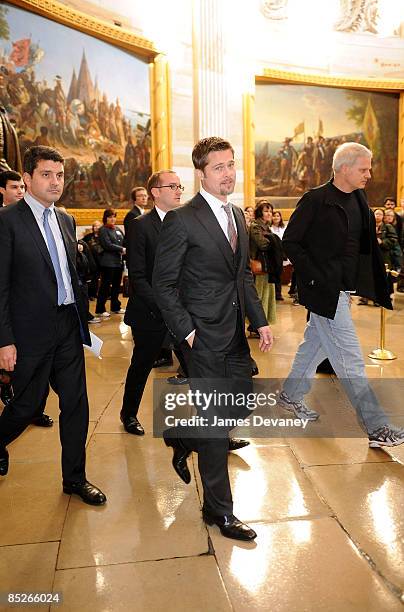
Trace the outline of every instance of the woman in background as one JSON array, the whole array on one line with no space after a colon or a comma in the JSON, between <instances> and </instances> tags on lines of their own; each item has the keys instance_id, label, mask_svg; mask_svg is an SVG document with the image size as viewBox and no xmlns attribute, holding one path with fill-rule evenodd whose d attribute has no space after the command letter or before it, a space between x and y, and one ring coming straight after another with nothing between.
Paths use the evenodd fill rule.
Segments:
<instances>
[{"instance_id":1,"label":"woman in background","mask_svg":"<svg viewBox=\"0 0 404 612\"><path fill-rule=\"evenodd\" d=\"M277 210L273 211L272 220L271 231L276 235L282 240L284 232L285 232L286 226L283 220L281 212ZM282 294L282 281L280 278L279 281L275 283L276 297L276 301L284 301ZM292 264L285 258L283 264L284 267Z\"/></svg>"},{"instance_id":2,"label":"woman in background","mask_svg":"<svg viewBox=\"0 0 404 612\"><path fill-rule=\"evenodd\" d=\"M99 241L103 251L100 258L101 272L101 280L96 307L96 315L106 318L111 315L106 310L106 302L110 292L111 298L111 313L124 314L119 298L119 294L122 279L123 263L122 257L127 252L123 246L124 235L121 230L116 227L116 213L114 209L109 208L104 211L103 218L103 225L99 231Z\"/></svg>"},{"instance_id":3,"label":"woman in background","mask_svg":"<svg viewBox=\"0 0 404 612\"><path fill-rule=\"evenodd\" d=\"M255 220L251 223L249 232L250 238L250 258L266 262L267 273L255 277L256 288L269 324L274 324L276 320L275 283L278 276L278 270L280 278L279 263L280 259L280 270L282 265L282 254L281 243L278 237L271 232L271 225L273 208L270 202L260 202L255 210ZM255 330L250 330L254 334Z\"/></svg>"}]
</instances>

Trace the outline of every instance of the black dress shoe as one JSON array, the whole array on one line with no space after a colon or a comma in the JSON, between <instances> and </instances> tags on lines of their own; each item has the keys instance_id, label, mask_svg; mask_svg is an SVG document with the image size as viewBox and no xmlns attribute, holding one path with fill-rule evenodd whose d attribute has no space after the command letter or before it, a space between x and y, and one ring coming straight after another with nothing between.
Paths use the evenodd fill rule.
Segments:
<instances>
[{"instance_id":1,"label":"black dress shoe","mask_svg":"<svg viewBox=\"0 0 404 612\"><path fill-rule=\"evenodd\" d=\"M234 438L230 438L229 441L229 451L234 451L245 447L249 445L251 443L247 440Z\"/></svg>"},{"instance_id":2,"label":"black dress shoe","mask_svg":"<svg viewBox=\"0 0 404 612\"><path fill-rule=\"evenodd\" d=\"M167 378L167 383L174 385L180 385L187 384L188 382L188 378L185 377L178 374L176 376L172 376Z\"/></svg>"},{"instance_id":3,"label":"black dress shoe","mask_svg":"<svg viewBox=\"0 0 404 612\"><path fill-rule=\"evenodd\" d=\"M0 474L1 476L5 476L8 472L9 464L9 455L7 449L4 448L0 450Z\"/></svg>"},{"instance_id":4,"label":"black dress shoe","mask_svg":"<svg viewBox=\"0 0 404 612\"><path fill-rule=\"evenodd\" d=\"M127 417L122 415L122 412L120 415L120 419L123 425L126 432L136 435L141 436L145 434L144 429L136 417L132 416Z\"/></svg>"},{"instance_id":5,"label":"black dress shoe","mask_svg":"<svg viewBox=\"0 0 404 612\"><path fill-rule=\"evenodd\" d=\"M221 533L226 537L239 540L251 541L257 537L257 533L247 525L243 523L233 515L215 516L210 514L203 509L203 520L210 525L216 524L220 529Z\"/></svg>"},{"instance_id":6,"label":"black dress shoe","mask_svg":"<svg viewBox=\"0 0 404 612\"><path fill-rule=\"evenodd\" d=\"M3 383L5 384L1 384L0 389L0 398L4 405L8 404L12 400L14 395L13 393L13 389L11 384Z\"/></svg>"},{"instance_id":7,"label":"black dress shoe","mask_svg":"<svg viewBox=\"0 0 404 612\"><path fill-rule=\"evenodd\" d=\"M191 476L187 464L187 459L191 452L185 448L180 439L176 438L164 438L164 441L167 446L173 448L173 455L172 464L176 472L181 479L187 484L189 484L191 480Z\"/></svg>"},{"instance_id":8,"label":"black dress shoe","mask_svg":"<svg viewBox=\"0 0 404 612\"><path fill-rule=\"evenodd\" d=\"M171 358L159 358L158 360L157 358L153 364L153 368L157 368L165 366L172 366L173 364L173 359Z\"/></svg>"},{"instance_id":9,"label":"black dress shoe","mask_svg":"<svg viewBox=\"0 0 404 612\"><path fill-rule=\"evenodd\" d=\"M63 484L63 492L67 494L75 494L79 496L86 503L92 505L103 505L106 501L106 497L104 493L98 488L87 481L83 483L77 483Z\"/></svg>"},{"instance_id":10,"label":"black dress shoe","mask_svg":"<svg viewBox=\"0 0 404 612\"><path fill-rule=\"evenodd\" d=\"M37 426L42 427L46 427L48 428L53 426L54 422L52 418L45 414L32 418L31 424Z\"/></svg>"}]
</instances>

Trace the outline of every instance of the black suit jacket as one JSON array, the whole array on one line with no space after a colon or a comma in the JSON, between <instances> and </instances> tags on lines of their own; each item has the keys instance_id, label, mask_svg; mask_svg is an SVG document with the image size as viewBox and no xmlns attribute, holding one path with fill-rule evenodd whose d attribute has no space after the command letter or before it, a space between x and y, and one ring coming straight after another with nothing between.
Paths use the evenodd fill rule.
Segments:
<instances>
[{"instance_id":1,"label":"black suit jacket","mask_svg":"<svg viewBox=\"0 0 404 612\"><path fill-rule=\"evenodd\" d=\"M18 350L22 349L27 353L46 351L51 346L54 339L57 320L57 284L56 277L48 249L32 212L24 199L17 203L0 209L0 346L15 344ZM73 217L55 208L56 215L64 242L77 309L80 320L83 343L91 344L88 328L86 310L82 300L76 269L77 243Z\"/></svg>"},{"instance_id":2,"label":"black suit jacket","mask_svg":"<svg viewBox=\"0 0 404 612\"><path fill-rule=\"evenodd\" d=\"M238 207L233 208L237 226L239 245L239 252L236 258L214 214L205 199L198 193L188 204L168 213L165 217L160 235L153 277L154 294L170 332L179 343L196 328L196 341L201 340L206 347L213 351L224 351L230 344L236 331L238 307L243 323L246 314L254 328L266 325L267 321L257 294L249 265L248 238L243 212Z\"/></svg>"},{"instance_id":3,"label":"black suit jacket","mask_svg":"<svg viewBox=\"0 0 404 612\"><path fill-rule=\"evenodd\" d=\"M125 234L125 237L128 238L129 237L129 233L131 226L131 222L137 217L142 215L142 211L137 205L133 205L135 206L125 215L123 222ZM128 243L127 239L125 245L126 247Z\"/></svg>"},{"instance_id":4,"label":"black suit jacket","mask_svg":"<svg viewBox=\"0 0 404 612\"><path fill-rule=\"evenodd\" d=\"M322 316L333 319L336 311L339 294L342 284L342 259L348 234L348 219L343 207L336 202L335 192L331 181L321 186L310 190L303 195L291 217L284 234L282 242L287 255L295 267L298 287L299 301L311 311ZM354 190L362 215L362 227L357 284L357 294L372 299L386 308L392 309L383 261L377 244L374 214L367 204L366 195L363 190Z\"/></svg>"},{"instance_id":5,"label":"black suit jacket","mask_svg":"<svg viewBox=\"0 0 404 612\"><path fill-rule=\"evenodd\" d=\"M155 257L162 223L156 210L154 207L149 213L139 216L131 222L128 247L129 298L124 319L126 324L136 327L140 330L159 330L165 328L165 324L153 294L152 277Z\"/></svg>"}]
</instances>

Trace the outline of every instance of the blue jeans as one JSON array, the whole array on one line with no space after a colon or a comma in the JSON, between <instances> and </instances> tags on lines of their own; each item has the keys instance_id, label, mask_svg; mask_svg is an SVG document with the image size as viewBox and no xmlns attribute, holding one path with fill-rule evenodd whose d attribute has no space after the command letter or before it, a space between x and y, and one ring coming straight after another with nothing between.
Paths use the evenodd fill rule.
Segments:
<instances>
[{"instance_id":1,"label":"blue jeans","mask_svg":"<svg viewBox=\"0 0 404 612\"><path fill-rule=\"evenodd\" d=\"M350 294L345 292L340 292L335 318L331 319L312 313L306 327L303 341L300 345L296 354L291 371L284 383L283 389L292 401L301 401L310 390L317 366L326 358L328 358L356 411L358 419L362 427L369 433L381 426L388 424L388 419L369 384L365 371L365 366L360 345L353 323L350 310Z\"/></svg>"}]
</instances>

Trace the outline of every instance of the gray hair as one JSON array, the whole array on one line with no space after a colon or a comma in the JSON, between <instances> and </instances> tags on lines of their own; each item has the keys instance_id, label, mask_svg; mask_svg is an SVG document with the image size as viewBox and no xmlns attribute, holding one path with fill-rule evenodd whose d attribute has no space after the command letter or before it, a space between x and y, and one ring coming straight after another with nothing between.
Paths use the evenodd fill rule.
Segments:
<instances>
[{"instance_id":1,"label":"gray hair","mask_svg":"<svg viewBox=\"0 0 404 612\"><path fill-rule=\"evenodd\" d=\"M334 154L333 158L332 167L334 172L339 172L343 164L349 167L353 166L359 157L367 157L372 158L372 152L368 148L361 144L353 142L347 142L338 146Z\"/></svg>"}]
</instances>

